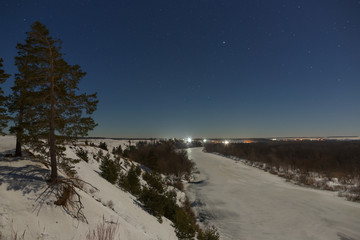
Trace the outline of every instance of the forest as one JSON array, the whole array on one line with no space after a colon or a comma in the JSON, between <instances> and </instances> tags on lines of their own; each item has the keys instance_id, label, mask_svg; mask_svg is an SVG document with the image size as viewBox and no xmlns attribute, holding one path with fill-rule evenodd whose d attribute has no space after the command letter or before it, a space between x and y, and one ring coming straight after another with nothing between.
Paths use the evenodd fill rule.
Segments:
<instances>
[{"instance_id":1,"label":"forest","mask_svg":"<svg viewBox=\"0 0 360 240\"><path fill-rule=\"evenodd\" d=\"M330 177L337 177L356 176L360 175L360 141L303 141L299 142L291 141L274 141L272 142L238 143L231 143L227 145L221 144L209 143L204 145L206 152L216 152L228 156L234 156L239 158L246 159L252 162L262 162L278 168L293 169L298 169L304 173L311 172L317 172Z\"/></svg>"}]
</instances>

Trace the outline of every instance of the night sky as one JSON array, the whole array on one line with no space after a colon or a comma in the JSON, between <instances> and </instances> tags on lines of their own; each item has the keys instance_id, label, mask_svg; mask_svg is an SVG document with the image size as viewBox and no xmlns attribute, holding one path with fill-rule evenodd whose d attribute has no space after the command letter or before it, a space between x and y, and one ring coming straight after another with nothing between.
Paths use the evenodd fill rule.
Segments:
<instances>
[{"instance_id":1,"label":"night sky","mask_svg":"<svg viewBox=\"0 0 360 240\"><path fill-rule=\"evenodd\" d=\"M11 74L15 74L14 60L16 43L24 41L25 35L34 21L40 21L48 27L52 36L62 40L65 59L71 64L79 64L87 74L80 86L81 91L89 93L98 92L99 105L94 117L99 126L89 135L112 137L250 137L360 135L360 1L344 0L190 0L167 0L59 1L38 1L0 0L0 55L4 60L4 69ZM6 92L12 84L12 78L5 85Z\"/></svg>"}]
</instances>

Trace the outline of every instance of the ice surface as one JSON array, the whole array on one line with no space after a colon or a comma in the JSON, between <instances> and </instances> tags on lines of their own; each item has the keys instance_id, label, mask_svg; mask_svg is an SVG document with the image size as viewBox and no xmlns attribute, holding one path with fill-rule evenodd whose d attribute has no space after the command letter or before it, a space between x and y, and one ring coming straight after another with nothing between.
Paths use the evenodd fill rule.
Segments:
<instances>
[{"instance_id":1,"label":"ice surface","mask_svg":"<svg viewBox=\"0 0 360 240\"><path fill-rule=\"evenodd\" d=\"M317 190L292 184L279 177L231 159L208 153L202 152L202 148L187 149L190 158L195 162L200 173L195 184L190 184L187 188L190 199L201 220L217 227L222 239L254 239L301 240L305 239L344 240L351 240L360 239L360 204L348 201L336 196L336 193L322 190Z\"/></svg>"}]
</instances>

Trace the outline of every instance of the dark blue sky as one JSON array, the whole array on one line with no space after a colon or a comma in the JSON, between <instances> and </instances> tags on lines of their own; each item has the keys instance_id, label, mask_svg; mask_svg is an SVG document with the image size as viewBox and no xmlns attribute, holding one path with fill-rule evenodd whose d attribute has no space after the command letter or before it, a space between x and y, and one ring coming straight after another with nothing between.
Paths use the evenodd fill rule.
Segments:
<instances>
[{"instance_id":1,"label":"dark blue sky","mask_svg":"<svg viewBox=\"0 0 360 240\"><path fill-rule=\"evenodd\" d=\"M64 1L38 1L0 0L0 57L4 58L5 70L13 75L16 71L13 63L16 43L24 41L26 32L34 21L40 21L49 27L51 35L62 40L66 60L72 64L78 64L88 73L79 87L88 93L97 92L100 102L94 117L99 124L91 136L128 137L247 137L360 135L360 1L346 0L200 0L164 0ZM5 86L11 86L12 78Z\"/></svg>"}]
</instances>

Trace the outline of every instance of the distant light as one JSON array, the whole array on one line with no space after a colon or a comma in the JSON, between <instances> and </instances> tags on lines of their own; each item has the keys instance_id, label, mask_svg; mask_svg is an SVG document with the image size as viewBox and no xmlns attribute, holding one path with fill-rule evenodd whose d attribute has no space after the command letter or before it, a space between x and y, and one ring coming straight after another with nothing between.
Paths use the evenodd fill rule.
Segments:
<instances>
[{"instance_id":1,"label":"distant light","mask_svg":"<svg viewBox=\"0 0 360 240\"><path fill-rule=\"evenodd\" d=\"M188 143L191 143L192 142L192 138L188 137L187 140Z\"/></svg>"},{"instance_id":2,"label":"distant light","mask_svg":"<svg viewBox=\"0 0 360 240\"><path fill-rule=\"evenodd\" d=\"M226 145L229 144L229 141L225 140L227 141L224 141L225 146Z\"/></svg>"},{"instance_id":3,"label":"distant light","mask_svg":"<svg viewBox=\"0 0 360 240\"><path fill-rule=\"evenodd\" d=\"M275 138L273 138L272 141L277 141L277 139Z\"/></svg>"},{"instance_id":4,"label":"distant light","mask_svg":"<svg viewBox=\"0 0 360 240\"><path fill-rule=\"evenodd\" d=\"M207 139L203 139L203 142L206 143Z\"/></svg>"}]
</instances>

